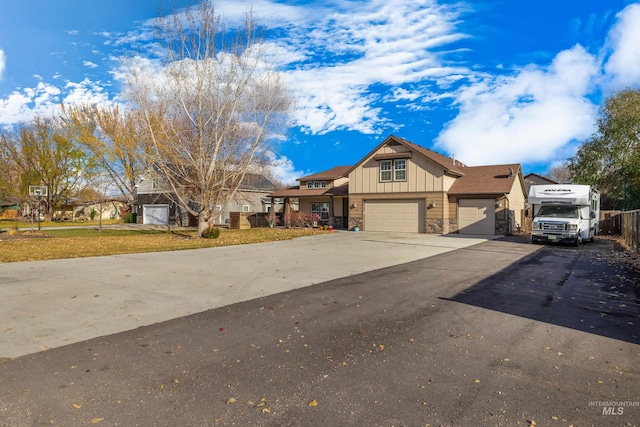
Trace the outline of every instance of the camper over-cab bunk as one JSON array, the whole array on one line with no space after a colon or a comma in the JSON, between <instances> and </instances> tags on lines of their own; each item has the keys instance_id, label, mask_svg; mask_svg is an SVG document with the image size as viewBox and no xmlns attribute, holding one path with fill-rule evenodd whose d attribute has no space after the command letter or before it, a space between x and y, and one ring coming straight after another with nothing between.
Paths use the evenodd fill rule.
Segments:
<instances>
[{"instance_id":1,"label":"camper over-cab bunk","mask_svg":"<svg viewBox=\"0 0 640 427\"><path fill-rule=\"evenodd\" d=\"M579 246L586 240L593 241L594 237L598 233L600 209L600 193L589 185L534 185L530 187L528 202L533 206L532 243L547 243L551 242L568 243Z\"/></svg>"}]
</instances>

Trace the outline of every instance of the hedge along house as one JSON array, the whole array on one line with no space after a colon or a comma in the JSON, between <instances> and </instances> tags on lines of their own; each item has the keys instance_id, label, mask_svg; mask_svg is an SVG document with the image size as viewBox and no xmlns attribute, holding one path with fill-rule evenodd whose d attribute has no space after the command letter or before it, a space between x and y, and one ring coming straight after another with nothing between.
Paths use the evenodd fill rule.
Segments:
<instances>
[{"instance_id":1,"label":"hedge along house","mask_svg":"<svg viewBox=\"0 0 640 427\"><path fill-rule=\"evenodd\" d=\"M387 138L348 171L349 204L348 225L351 230L356 227L369 231L396 231L446 234L450 233L471 234L508 234L519 227L524 215L525 187L520 164L515 164L472 167L393 135Z\"/></svg>"},{"instance_id":2,"label":"hedge along house","mask_svg":"<svg viewBox=\"0 0 640 427\"><path fill-rule=\"evenodd\" d=\"M198 222L196 218L190 214L178 204L166 181L156 167L150 167L143 175L137 184L136 210L138 223L157 225L172 225L197 226ZM272 182L261 174L251 173L246 173L240 186L225 208L221 205L216 206L214 221L216 225L229 224L231 212L265 212L266 208L263 199L277 188Z\"/></svg>"},{"instance_id":3,"label":"hedge along house","mask_svg":"<svg viewBox=\"0 0 640 427\"><path fill-rule=\"evenodd\" d=\"M348 224L349 203L348 191L349 187L347 173L351 166L338 166L329 170L296 179L301 183L297 186L293 186L281 189L269 195L273 204L276 199L284 199L284 211L285 225L288 225L292 203L297 200L300 212L306 214L318 214L320 225L329 225L335 228L346 228Z\"/></svg>"}]
</instances>

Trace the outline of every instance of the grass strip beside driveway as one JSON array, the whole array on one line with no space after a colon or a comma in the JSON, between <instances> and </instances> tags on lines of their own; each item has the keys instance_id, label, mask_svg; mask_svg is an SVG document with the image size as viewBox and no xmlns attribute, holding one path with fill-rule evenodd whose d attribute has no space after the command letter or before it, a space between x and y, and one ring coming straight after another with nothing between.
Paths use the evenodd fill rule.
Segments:
<instances>
[{"instance_id":1,"label":"grass strip beside driveway","mask_svg":"<svg viewBox=\"0 0 640 427\"><path fill-rule=\"evenodd\" d=\"M220 238L214 239L197 238L195 232L186 231L172 232L161 230L122 230L104 229L100 232L95 229L61 229L49 230L36 233L21 233L15 237L0 232L0 263L11 262L34 261L138 253L194 249L246 244L284 240L288 240L298 237L321 233L314 229L285 229L261 228L242 230L221 230Z\"/></svg>"}]
</instances>

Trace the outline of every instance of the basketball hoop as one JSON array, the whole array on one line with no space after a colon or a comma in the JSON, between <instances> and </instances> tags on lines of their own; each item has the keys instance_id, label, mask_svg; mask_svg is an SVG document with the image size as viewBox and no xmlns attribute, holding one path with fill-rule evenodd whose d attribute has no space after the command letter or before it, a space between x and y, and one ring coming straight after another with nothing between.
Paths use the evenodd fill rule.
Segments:
<instances>
[{"instance_id":1,"label":"basketball hoop","mask_svg":"<svg viewBox=\"0 0 640 427\"><path fill-rule=\"evenodd\" d=\"M48 194L48 187L46 186L42 186L30 185L29 188L29 196L34 197L46 197Z\"/></svg>"}]
</instances>

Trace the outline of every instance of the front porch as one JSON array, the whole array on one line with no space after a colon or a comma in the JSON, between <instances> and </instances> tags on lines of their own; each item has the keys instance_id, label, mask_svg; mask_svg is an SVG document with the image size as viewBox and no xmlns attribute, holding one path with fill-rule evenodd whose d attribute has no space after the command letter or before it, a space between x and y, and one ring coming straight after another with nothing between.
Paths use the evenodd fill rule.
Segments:
<instances>
[{"instance_id":1,"label":"front porch","mask_svg":"<svg viewBox=\"0 0 640 427\"><path fill-rule=\"evenodd\" d=\"M277 198L283 199L282 223L285 227L304 226L330 226L336 229L347 229L349 207L348 203L347 186L343 186L322 190L301 190L297 187L285 188L271 194L271 206L270 210L273 214L273 220L276 220L275 210ZM296 212L292 207L297 202L299 208Z\"/></svg>"}]
</instances>

